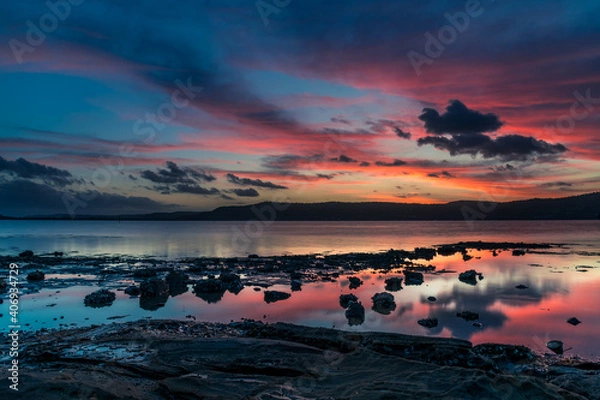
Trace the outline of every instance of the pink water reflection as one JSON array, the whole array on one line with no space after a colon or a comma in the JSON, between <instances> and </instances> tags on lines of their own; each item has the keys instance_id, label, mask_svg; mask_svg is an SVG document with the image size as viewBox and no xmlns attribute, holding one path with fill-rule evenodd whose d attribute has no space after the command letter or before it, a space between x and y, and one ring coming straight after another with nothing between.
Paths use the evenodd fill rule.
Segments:
<instances>
[{"instance_id":1,"label":"pink water reflection","mask_svg":"<svg viewBox=\"0 0 600 400\"><path fill-rule=\"evenodd\" d=\"M562 340L572 353L595 359L600 355L596 334L600 331L600 320L597 306L600 302L600 264L596 257L573 254L554 255L530 254L520 257L513 257L510 252L501 252L496 258L486 251L471 253L475 258L465 263L460 256L438 257L432 262L439 270L453 270L457 273L439 274L427 274L421 286L404 286L402 290L393 293L397 308L389 315L381 315L371 310L371 298L375 293L384 291L386 278L402 274L381 274L374 271L363 272L357 275L365 282L358 289L350 290L347 276L343 276L336 282L321 282L304 285L300 292L291 292L289 286L277 285L268 289L293 293L289 299L269 304L264 303L264 292L247 287L237 295L227 292L219 302L210 304L194 295L191 291L169 299L164 306L155 311L142 310L139 306L139 299L126 296L120 291L113 306L92 310L83 306L82 297L98 288L92 287L75 287L62 290L60 294L46 291L24 297L22 302L23 316L32 328L55 327L60 323L88 324L111 322L106 319L112 316L126 316L122 320L135 320L146 317L184 319L188 314L200 321L226 322L247 318L272 322L278 321L359 331L380 331L462 338L478 343L493 342L524 344L538 351L545 351L545 342L554 339ZM353 292L366 308L366 320L361 326L349 326L339 302L339 295ZM474 286L458 281L458 273L471 268L483 273L484 278ZM479 314L482 328L455 316L461 311L471 311ZM418 318L438 317L439 327L427 329L417 324ZM574 316L583 322L577 326L572 326L565 321ZM579 265L587 265L586 272L580 272ZM54 320L58 314L66 316L63 320ZM516 285L526 285L528 289L517 289ZM429 295L438 299L434 302L428 300ZM50 303L57 303L55 307L46 307Z\"/></svg>"}]
</instances>

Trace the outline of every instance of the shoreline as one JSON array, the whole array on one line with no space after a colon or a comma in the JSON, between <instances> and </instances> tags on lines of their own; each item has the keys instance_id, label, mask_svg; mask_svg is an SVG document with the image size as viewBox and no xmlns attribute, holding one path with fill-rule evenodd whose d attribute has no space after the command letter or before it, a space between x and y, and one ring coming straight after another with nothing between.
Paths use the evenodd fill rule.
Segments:
<instances>
[{"instance_id":1,"label":"shoreline","mask_svg":"<svg viewBox=\"0 0 600 400\"><path fill-rule=\"evenodd\" d=\"M480 343L474 346L471 341L443 337L309 327L281 322L268 323L243 318L240 322L223 323L192 321L188 319L143 319L127 322L114 322L120 316L108 318L101 325L32 329L20 331L20 393L29 398L59 399L68 396L83 398L173 399L216 398L292 399L323 398L373 399L388 398L516 398L584 399L600 397L600 363L575 356L541 354L521 345ZM244 287L265 293L265 302L285 300L274 290L269 301L266 288L276 285L303 285L348 280L361 274L401 275L405 282L386 281L386 290L394 291L394 284L420 285L436 275L453 274L466 285L475 285L481 278L474 270L473 276L461 277L472 259L489 252L490 256L522 257L527 254L561 254L572 251L567 244L491 242L476 241L373 253L290 255L263 257L256 255L226 258L206 257L166 260L146 257L68 256L59 253L39 255L25 252L18 256L0 256L0 264L19 263L23 277L21 288L25 294L84 285L121 292L128 288L125 281L140 289L149 282L165 282L164 291L151 296L138 293L141 307L151 311L163 306L166 299L190 291L208 303L219 301L224 292L239 293ZM439 269L430 263L434 257L453 257L460 263L458 270ZM38 271L46 275L43 280L24 280L25 276ZM8 339L3 339L2 360L7 359ZM219 287L198 292L208 282Z\"/></svg>"},{"instance_id":2,"label":"shoreline","mask_svg":"<svg viewBox=\"0 0 600 400\"><path fill-rule=\"evenodd\" d=\"M102 399L116 398L143 399L249 398L264 399L344 398L351 399L399 398L406 399L451 397L468 399L501 398L591 399L600 396L599 364L577 359L540 356L525 347L500 344L473 345L463 340L371 332L348 332L324 328L315 328L283 323L266 324L250 320L225 324L167 320L146 320L56 331L43 331L24 333L22 339L26 346L21 353L19 393L28 398L61 399L67 396Z\"/></svg>"}]
</instances>

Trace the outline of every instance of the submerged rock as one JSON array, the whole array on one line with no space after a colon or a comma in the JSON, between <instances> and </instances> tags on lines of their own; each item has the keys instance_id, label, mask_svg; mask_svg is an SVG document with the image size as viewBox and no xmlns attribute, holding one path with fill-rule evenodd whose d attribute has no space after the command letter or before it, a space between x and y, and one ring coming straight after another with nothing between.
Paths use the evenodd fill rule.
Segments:
<instances>
[{"instance_id":1,"label":"submerged rock","mask_svg":"<svg viewBox=\"0 0 600 400\"><path fill-rule=\"evenodd\" d=\"M219 278L222 283L222 288L236 295L243 290L244 286L241 281L240 276L234 273L222 273Z\"/></svg>"},{"instance_id":2,"label":"submerged rock","mask_svg":"<svg viewBox=\"0 0 600 400\"><path fill-rule=\"evenodd\" d=\"M418 324L427 328L433 328L438 326L438 319L434 317L435 318L426 318L418 320Z\"/></svg>"},{"instance_id":3,"label":"submerged rock","mask_svg":"<svg viewBox=\"0 0 600 400\"><path fill-rule=\"evenodd\" d=\"M471 269L464 272L460 273L458 279L462 282L473 285L477 285L477 280L482 280L483 278L483 274Z\"/></svg>"},{"instance_id":4,"label":"submerged rock","mask_svg":"<svg viewBox=\"0 0 600 400\"><path fill-rule=\"evenodd\" d=\"M283 292L277 291L265 291L264 294L264 300L267 304L283 300L285 300L291 297L291 294Z\"/></svg>"},{"instance_id":5,"label":"submerged rock","mask_svg":"<svg viewBox=\"0 0 600 400\"><path fill-rule=\"evenodd\" d=\"M124 291L125 294L132 296L138 296L140 293L140 288L134 285L127 287Z\"/></svg>"},{"instance_id":6,"label":"submerged rock","mask_svg":"<svg viewBox=\"0 0 600 400\"><path fill-rule=\"evenodd\" d=\"M169 286L167 282L163 279L156 278L152 278L142 282L140 285L141 296L149 298L156 297L161 297L169 294Z\"/></svg>"},{"instance_id":7,"label":"submerged rock","mask_svg":"<svg viewBox=\"0 0 600 400\"><path fill-rule=\"evenodd\" d=\"M518 285L514 288L522 290L527 289L528 289L528 286L526 286L521 284L519 285Z\"/></svg>"},{"instance_id":8,"label":"submerged rock","mask_svg":"<svg viewBox=\"0 0 600 400\"><path fill-rule=\"evenodd\" d=\"M385 280L385 290L388 291L393 291L391 292L402 290L402 283L403 279L399 277L393 277Z\"/></svg>"},{"instance_id":9,"label":"submerged rock","mask_svg":"<svg viewBox=\"0 0 600 400\"><path fill-rule=\"evenodd\" d=\"M133 272L133 276L137 278L150 278L156 276L156 271L152 269L140 269Z\"/></svg>"},{"instance_id":10,"label":"submerged rock","mask_svg":"<svg viewBox=\"0 0 600 400\"><path fill-rule=\"evenodd\" d=\"M101 289L85 296L84 301L84 305L90 307L97 308L109 306L113 303L116 298L116 294L106 289Z\"/></svg>"},{"instance_id":11,"label":"submerged rock","mask_svg":"<svg viewBox=\"0 0 600 400\"><path fill-rule=\"evenodd\" d=\"M26 279L30 281L41 281L45 279L45 275L42 271L38 270L32 272L27 275Z\"/></svg>"},{"instance_id":12,"label":"submerged rock","mask_svg":"<svg viewBox=\"0 0 600 400\"><path fill-rule=\"evenodd\" d=\"M189 276L185 274L172 270L167 275L165 279L169 287L169 294L173 297L184 293L188 291Z\"/></svg>"},{"instance_id":13,"label":"submerged rock","mask_svg":"<svg viewBox=\"0 0 600 400\"><path fill-rule=\"evenodd\" d=\"M361 303L357 301L350 301L350 302L345 313L349 326L360 325L365 322L365 310Z\"/></svg>"},{"instance_id":14,"label":"submerged rock","mask_svg":"<svg viewBox=\"0 0 600 400\"><path fill-rule=\"evenodd\" d=\"M567 321L568 323L575 326L581 323L581 322L578 318L574 317L567 319Z\"/></svg>"},{"instance_id":15,"label":"submerged rock","mask_svg":"<svg viewBox=\"0 0 600 400\"><path fill-rule=\"evenodd\" d=\"M350 302L352 301L357 302L358 298L353 294L341 294L339 298L339 303L341 307L345 309L348 308Z\"/></svg>"},{"instance_id":16,"label":"submerged rock","mask_svg":"<svg viewBox=\"0 0 600 400\"><path fill-rule=\"evenodd\" d=\"M443 245L438 247L437 252L440 256L451 256L459 252L463 252L466 251L465 247L457 245Z\"/></svg>"},{"instance_id":17,"label":"submerged rock","mask_svg":"<svg viewBox=\"0 0 600 400\"><path fill-rule=\"evenodd\" d=\"M417 286L422 284L423 282L423 274L419 272L405 271L404 270L403 273L405 277L405 284L408 285L415 285Z\"/></svg>"},{"instance_id":18,"label":"submerged rock","mask_svg":"<svg viewBox=\"0 0 600 400\"><path fill-rule=\"evenodd\" d=\"M302 287L302 282L298 280L295 279L291 281L291 290L294 291L301 291Z\"/></svg>"},{"instance_id":19,"label":"submerged rock","mask_svg":"<svg viewBox=\"0 0 600 400\"><path fill-rule=\"evenodd\" d=\"M479 319L479 314L474 312L468 311L457 312L456 316L462 318L466 321L474 321Z\"/></svg>"},{"instance_id":20,"label":"submerged rock","mask_svg":"<svg viewBox=\"0 0 600 400\"><path fill-rule=\"evenodd\" d=\"M546 343L547 348L557 354L563 354L563 342L558 340L552 340Z\"/></svg>"},{"instance_id":21,"label":"submerged rock","mask_svg":"<svg viewBox=\"0 0 600 400\"><path fill-rule=\"evenodd\" d=\"M30 258L34 256L34 252L30 250L25 250L19 254L19 257L24 258Z\"/></svg>"},{"instance_id":22,"label":"submerged rock","mask_svg":"<svg viewBox=\"0 0 600 400\"><path fill-rule=\"evenodd\" d=\"M355 289L359 287L363 284L363 282L360 278L356 277L349 277L349 289Z\"/></svg>"},{"instance_id":23,"label":"submerged rock","mask_svg":"<svg viewBox=\"0 0 600 400\"><path fill-rule=\"evenodd\" d=\"M211 293L224 292L225 290L222 280L212 278L212 279L201 280L196 283L194 287L194 292Z\"/></svg>"},{"instance_id":24,"label":"submerged rock","mask_svg":"<svg viewBox=\"0 0 600 400\"><path fill-rule=\"evenodd\" d=\"M394 300L394 296L392 294L385 292L380 293L376 293L372 298L373 303L372 310L384 315L388 315L396 309L396 304Z\"/></svg>"},{"instance_id":25,"label":"submerged rock","mask_svg":"<svg viewBox=\"0 0 600 400\"><path fill-rule=\"evenodd\" d=\"M140 307L146 310L153 311L164 306L168 300L169 294L169 286L165 279L152 278L142 282L140 285Z\"/></svg>"}]
</instances>

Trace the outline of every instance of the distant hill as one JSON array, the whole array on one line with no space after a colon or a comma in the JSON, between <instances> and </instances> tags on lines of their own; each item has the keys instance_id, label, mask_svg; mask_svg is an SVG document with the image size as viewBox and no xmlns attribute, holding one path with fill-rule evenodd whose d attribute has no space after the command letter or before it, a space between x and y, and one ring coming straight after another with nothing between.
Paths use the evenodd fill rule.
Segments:
<instances>
[{"instance_id":1,"label":"distant hill","mask_svg":"<svg viewBox=\"0 0 600 400\"><path fill-rule=\"evenodd\" d=\"M265 202L253 205L220 207L212 211L200 212L187 212L159 213L139 215L99 216L81 215L74 218L80 220L146 220L169 221L237 221L263 219L267 220L274 219L281 221L387 221L410 220L565 220L600 219L600 192L555 199L534 199L501 203L479 203L475 201L459 201L442 204L386 203L379 202L357 203L332 202L322 203L292 203L286 204ZM0 219L71 219L70 215L62 215L42 217L13 218L0 215Z\"/></svg>"}]
</instances>

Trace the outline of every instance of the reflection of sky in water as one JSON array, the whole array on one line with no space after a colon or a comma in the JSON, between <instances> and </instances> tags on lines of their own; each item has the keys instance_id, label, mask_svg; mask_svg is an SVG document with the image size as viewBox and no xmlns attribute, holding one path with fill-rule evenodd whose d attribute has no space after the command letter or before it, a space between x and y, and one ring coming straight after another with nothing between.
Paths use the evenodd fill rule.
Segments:
<instances>
[{"instance_id":1,"label":"reflection of sky in water","mask_svg":"<svg viewBox=\"0 0 600 400\"><path fill-rule=\"evenodd\" d=\"M426 246L463 240L548 242L600 246L600 221L476 221L472 231L465 221L383 222L276 222L263 228L263 233L250 239L242 233L246 231L246 222L205 222L95 221L0 221L0 254L11 255L30 248L37 253L61 251L67 254L92 255L105 254L146 255L172 259L186 257L211 256L225 257L252 254L269 255L323 253L371 252L391 249L411 249L417 246Z\"/></svg>"},{"instance_id":2,"label":"reflection of sky in water","mask_svg":"<svg viewBox=\"0 0 600 400\"><path fill-rule=\"evenodd\" d=\"M390 276L367 272L360 275L364 282L358 289L349 291L347 278L342 277L336 282L322 282L304 285L301 292L293 292L290 299L269 304L263 302L263 291L257 292L248 286L237 295L226 292L221 301L210 305L190 292L168 299L166 305L155 311L141 310L139 298L131 298L119 291L113 306L94 309L83 306L83 297L98 288L90 286L78 286L59 290L46 290L21 297L21 324L30 323L32 328L55 328L62 324L88 325L94 323L110 323L109 316L128 316L115 321L130 321L146 317L183 319L192 314L199 321L214 321L227 322L247 318L269 321L283 321L315 326L334 327L346 330L369 330L463 338L475 343L494 342L524 344L538 351L545 351L545 343L552 339L564 340L566 348L573 347L572 353L594 358L600 356L597 335L600 329L597 307L600 302L600 257L571 254L556 255L536 254L514 257L507 251L494 258L490 252L470 253L481 258L464 263L460 255L437 258L431 262L438 270L445 269L461 272L468 269L475 269L485 276L474 286L459 281L456 274L425 275L425 283L420 286L405 286L402 290L393 293L397 307L390 315L381 315L371 310L371 298L375 293L384 291L384 280ZM339 296L343 293L355 293L366 308L366 322L359 326L348 326L343 310L339 305ZM466 310L479 313L483 328L478 328L455 315ZM427 329L418 325L416 320L430 316L439 318L439 327ZM565 321L574 316L583 321L579 326L572 326ZM278 285L268 289L290 292L289 287ZM8 309L6 301L3 306L3 320L7 321ZM576 266L588 265L587 272L579 272ZM430 302L427 296L435 296L438 301ZM529 289L516 289L519 284L526 285ZM126 287L129 282L123 282L120 288Z\"/></svg>"}]
</instances>

